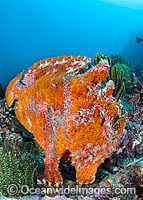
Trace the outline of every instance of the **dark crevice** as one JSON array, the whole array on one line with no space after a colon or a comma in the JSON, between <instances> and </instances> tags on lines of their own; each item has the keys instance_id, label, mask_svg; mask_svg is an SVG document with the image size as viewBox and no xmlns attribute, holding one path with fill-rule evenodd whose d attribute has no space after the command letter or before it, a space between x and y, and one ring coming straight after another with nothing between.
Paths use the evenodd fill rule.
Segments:
<instances>
[{"instance_id":1,"label":"dark crevice","mask_svg":"<svg viewBox=\"0 0 143 200\"><path fill-rule=\"evenodd\" d=\"M80 75L85 73L90 70L93 66L90 62L85 68L82 69L77 73L73 75Z\"/></svg>"},{"instance_id":2,"label":"dark crevice","mask_svg":"<svg viewBox=\"0 0 143 200\"><path fill-rule=\"evenodd\" d=\"M23 86L27 85L23 83L23 79L26 73L25 71L22 76L20 81L20 85L25 85Z\"/></svg>"}]
</instances>

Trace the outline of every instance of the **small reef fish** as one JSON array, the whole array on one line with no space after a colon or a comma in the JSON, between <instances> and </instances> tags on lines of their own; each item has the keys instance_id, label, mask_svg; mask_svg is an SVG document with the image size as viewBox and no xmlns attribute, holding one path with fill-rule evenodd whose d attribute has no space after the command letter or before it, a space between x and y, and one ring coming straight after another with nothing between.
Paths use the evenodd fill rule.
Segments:
<instances>
[{"instance_id":1,"label":"small reef fish","mask_svg":"<svg viewBox=\"0 0 143 200\"><path fill-rule=\"evenodd\" d=\"M138 44L143 41L143 39L138 37L136 37L136 40Z\"/></svg>"}]
</instances>

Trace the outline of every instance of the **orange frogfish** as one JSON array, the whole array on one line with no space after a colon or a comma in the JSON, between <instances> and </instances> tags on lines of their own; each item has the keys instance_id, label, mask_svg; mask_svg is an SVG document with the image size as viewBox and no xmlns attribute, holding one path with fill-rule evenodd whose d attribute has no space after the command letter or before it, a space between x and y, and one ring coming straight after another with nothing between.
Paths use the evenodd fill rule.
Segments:
<instances>
[{"instance_id":1,"label":"orange frogfish","mask_svg":"<svg viewBox=\"0 0 143 200\"><path fill-rule=\"evenodd\" d=\"M102 84L106 78L110 67L108 61L103 59L96 65L92 65L91 59L86 57L78 56L59 56L61 57L50 58L40 61L33 65L25 74L23 72L13 79L9 84L6 91L6 98L9 108L15 101L15 112L18 119L27 130L33 133L35 138L39 144L45 151L45 170L43 176L48 182L53 182L56 184L62 184L62 177L59 171L58 166L61 158L68 152L70 152L70 158L75 167L77 182L81 184L88 184L94 182L97 169L100 164L108 157L112 154L123 132L125 119L121 115L121 107L112 96L114 85L113 81L111 79L104 88Z\"/></svg>"}]
</instances>

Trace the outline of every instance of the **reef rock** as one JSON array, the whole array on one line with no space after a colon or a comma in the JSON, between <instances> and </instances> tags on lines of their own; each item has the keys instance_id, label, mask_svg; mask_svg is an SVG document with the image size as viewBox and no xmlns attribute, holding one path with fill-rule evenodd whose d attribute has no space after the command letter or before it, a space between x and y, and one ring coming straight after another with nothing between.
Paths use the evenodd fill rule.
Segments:
<instances>
[{"instance_id":1,"label":"reef rock","mask_svg":"<svg viewBox=\"0 0 143 200\"><path fill-rule=\"evenodd\" d=\"M45 170L43 176L47 181L57 183L62 183L62 177L58 168L60 158L68 154L75 167L77 180L80 184L88 184L94 181L96 172L99 165L108 157L112 154L123 132L125 119L121 115L121 107L111 95L113 91L114 87L113 81L109 81L104 88L101 87L108 74L109 64L107 60L103 59L94 67L91 63L91 59L79 56L75 57L69 56L62 56L60 57L46 59L36 63L24 74L24 71L11 81L6 90L6 99L9 106L11 106L15 100L15 112L18 119L27 130L33 133L37 141L44 150L46 155L45 162Z\"/></svg>"}]
</instances>

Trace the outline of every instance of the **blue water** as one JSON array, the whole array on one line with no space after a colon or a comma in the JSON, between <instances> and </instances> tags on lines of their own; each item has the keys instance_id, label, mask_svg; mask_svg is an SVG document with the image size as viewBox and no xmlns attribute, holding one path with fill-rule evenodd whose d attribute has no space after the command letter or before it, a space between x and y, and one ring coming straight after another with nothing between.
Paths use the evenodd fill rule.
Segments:
<instances>
[{"instance_id":1,"label":"blue water","mask_svg":"<svg viewBox=\"0 0 143 200\"><path fill-rule=\"evenodd\" d=\"M134 64L136 62L143 62L143 42L138 45L136 42L136 36L143 37L143 9L134 9L134 7L131 8L96 0L30 0L1 0L0 4L0 81L5 87L9 82L10 80L23 70L27 70L32 65L39 60L50 57L54 57L64 55L78 55L92 57L97 53L99 53L107 55L119 53L127 58Z\"/></svg>"}]
</instances>

